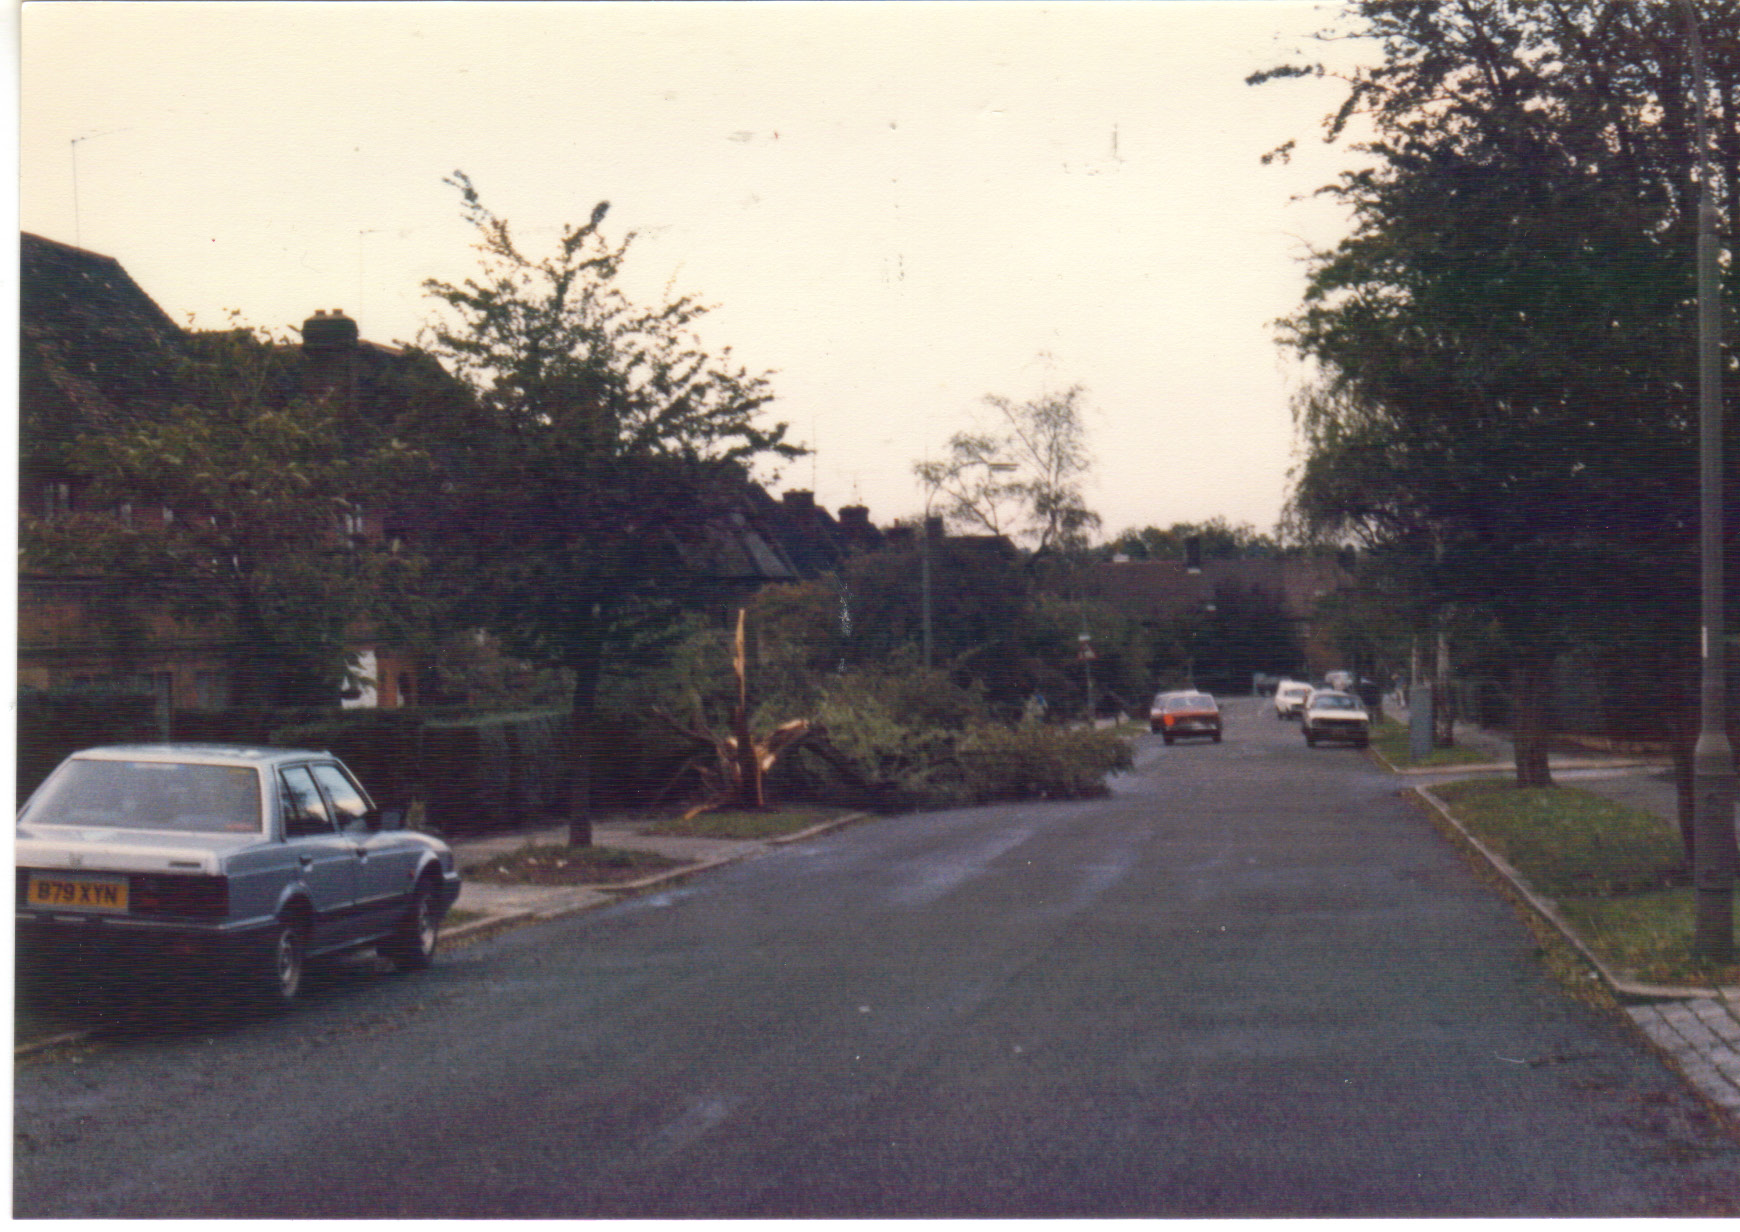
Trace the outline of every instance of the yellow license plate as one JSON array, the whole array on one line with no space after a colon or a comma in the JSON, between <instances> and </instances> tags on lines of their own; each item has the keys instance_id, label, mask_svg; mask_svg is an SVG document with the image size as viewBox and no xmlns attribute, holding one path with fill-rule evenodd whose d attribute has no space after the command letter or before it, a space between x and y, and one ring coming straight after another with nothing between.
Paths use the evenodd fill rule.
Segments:
<instances>
[{"instance_id":1,"label":"yellow license plate","mask_svg":"<svg viewBox=\"0 0 1740 1232\"><path fill-rule=\"evenodd\" d=\"M128 910L128 883L125 877L84 877L32 874L26 902L32 906L79 910L124 911Z\"/></svg>"}]
</instances>

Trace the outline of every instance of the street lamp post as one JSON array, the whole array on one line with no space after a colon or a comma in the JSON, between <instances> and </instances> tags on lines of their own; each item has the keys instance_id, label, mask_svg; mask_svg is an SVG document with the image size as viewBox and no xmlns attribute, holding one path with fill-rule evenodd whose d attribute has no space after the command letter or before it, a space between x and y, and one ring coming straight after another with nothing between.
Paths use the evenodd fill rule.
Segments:
<instances>
[{"instance_id":1,"label":"street lamp post","mask_svg":"<svg viewBox=\"0 0 1740 1232\"><path fill-rule=\"evenodd\" d=\"M1725 646L1722 539L1723 535L1721 350L1716 208L1714 203L1707 118L1708 96L1700 28L1692 0L1680 0L1692 59L1700 191L1697 239L1697 279L1699 308L1701 637L1700 728L1693 759L1693 856L1695 897L1694 955L1718 962L1730 962L1734 954L1732 909L1735 851L1733 824L1736 782L1732 749L1725 730Z\"/></svg>"}]
</instances>

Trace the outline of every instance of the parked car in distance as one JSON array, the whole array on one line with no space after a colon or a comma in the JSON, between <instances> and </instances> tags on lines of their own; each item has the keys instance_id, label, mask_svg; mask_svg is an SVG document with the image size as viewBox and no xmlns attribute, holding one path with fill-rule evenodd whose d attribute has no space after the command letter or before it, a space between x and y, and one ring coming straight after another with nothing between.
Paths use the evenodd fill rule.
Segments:
<instances>
[{"instance_id":1,"label":"parked car in distance","mask_svg":"<svg viewBox=\"0 0 1740 1232\"><path fill-rule=\"evenodd\" d=\"M220 745L167 744L99 747L72 754L39 786L19 814L15 847L17 938L21 959L44 954L115 959L124 963L241 977L251 992L279 1007L296 1000L308 958L373 946L402 970L426 968L434 954L440 922L459 894L460 878L451 849L438 838L403 828L402 813L380 810L338 758L317 751Z\"/></svg>"},{"instance_id":2,"label":"parked car in distance","mask_svg":"<svg viewBox=\"0 0 1740 1232\"><path fill-rule=\"evenodd\" d=\"M1317 689L1311 694L1302 717L1302 731L1307 745L1314 747L1319 741L1334 741L1350 743L1363 748L1369 744L1370 722L1368 713L1359 699L1348 693L1327 689Z\"/></svg>"},{"instance_id":3,"label":"parked car in distance","mask_svg":"<svg viewBox=\"0 0 1740 1232\"><path fill-rule=\"evenodd\" d=\"M1212 695L1195 690L1161 691L1151 704L1150 727L1152 732L1161 733L1167 746L1173 744L1175 740L1188 737L1208 737L1218 744L1222 737L1222 720L1218 703Z\"/></svg>"},{"instance_id":4,"label":"parked car in distance","mask_svg":"<svg viewBox=\"0 0 1740 1232\"><path fill-rule=\"evenodd\" d=\"M1274 703L1277 719L1297 717L1302 713L1305 700L1311 691L1311 686L1305 682L1284 679L1277 687L1274 696Z\"/></svg>"}]
</instances>

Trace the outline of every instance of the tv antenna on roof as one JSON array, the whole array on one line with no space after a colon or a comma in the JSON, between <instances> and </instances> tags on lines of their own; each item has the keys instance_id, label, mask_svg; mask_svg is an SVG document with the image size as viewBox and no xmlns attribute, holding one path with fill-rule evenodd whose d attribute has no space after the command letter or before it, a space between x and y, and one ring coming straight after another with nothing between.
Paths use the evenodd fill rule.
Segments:
<instances>
[{"instance_id":1,"label":"tv antenna on roof","mask_svg":"<svg viewBox=\"0 0 1740 1232\"><path fill-rule=\"evenodd\" d=\"M73 200L75 231L75 247L82 249L78 179L77 146L80 142L111 134L130 130L124 127L84 135L70 139Z\"/></svg>"}]
</instances>

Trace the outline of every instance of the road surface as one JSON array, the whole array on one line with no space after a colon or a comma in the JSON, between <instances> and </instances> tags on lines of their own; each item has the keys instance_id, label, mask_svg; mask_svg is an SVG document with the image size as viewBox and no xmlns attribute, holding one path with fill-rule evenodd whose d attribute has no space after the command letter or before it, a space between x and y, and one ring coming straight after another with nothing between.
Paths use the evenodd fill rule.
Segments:
<instances>
[{"instance_id":1,"label":"road surface","mask_svg":"<svg viewBox=\"0 0 1740 1232\"><path fill-rule=\"evenodd\" d=\"M14 1205L17 1217L453 1217L1617 1216L1740 1212L1740 1149L1621 1019L1569 997L1545 972L1529 931L1362 752L1305 747L1295 725L1234 702L1222 745L1139 741L1137 765L1106 800L1013 805L871 820L616 906L508 933L445 955L431 972L403 978L353 963L315 981L307 1004L279 1019L230 1019L208 1006L150 1003L96 1047L21 1065L16 1072Z\"/></svg>"}]
</instances>

